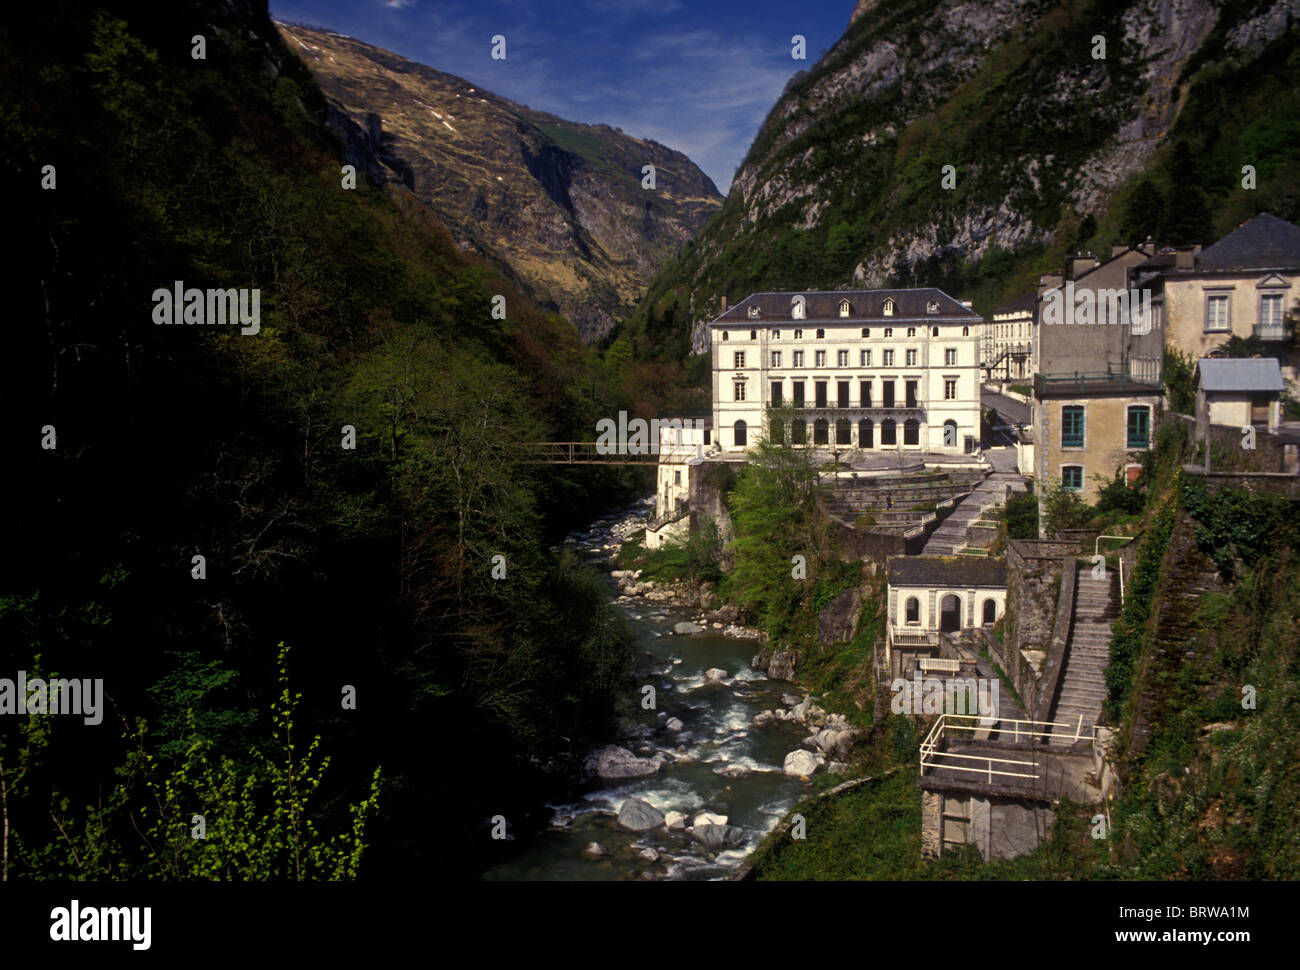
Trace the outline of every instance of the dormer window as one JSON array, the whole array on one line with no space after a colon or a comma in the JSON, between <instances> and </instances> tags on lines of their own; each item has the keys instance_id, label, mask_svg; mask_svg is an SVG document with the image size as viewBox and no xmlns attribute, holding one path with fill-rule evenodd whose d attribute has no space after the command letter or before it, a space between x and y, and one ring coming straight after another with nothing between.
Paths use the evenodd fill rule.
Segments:
<instances>
[{"instance_id":1,"label":"dormer window","mask_svg":"<svg viewBox=\"0 0 1300 970\"><path fill-rule=\"evenodd\" d=\"M939 313L939 302L931 300L927 304L927 314L935 314Z\"/></svg>"},{"instance_id":2,"label":"dormer window","mask_svg":"<svg viewBox=\"0 0 1300 970\"><path fill-rule=\"evenodd\" d=\"M850 315L851 305L847 299L842 299L839 304L839 313L840 317L847 317Z\"/></svg>"},{"instance_id":3,"label":"dormer window","mask_svg":"<svg viewBox=\"0 0 1300 970\"><path fill-rule=\"evenodd\" d=\"M818 329L816 332L816 339L824 339L825 333L824 329Z\"/></svg>"},{"instance_id":4,"label":"dormer window","mask_svg":"<svg viewBox=\"0 0 1300 970\"><path fill-rule=\"evenodd\" d=\"M751 319L760 317L760 309L757 305L753 305L748 308L748 315Z\"/></svg>"},{"instance_id":5,"label":"dormer window","mask_svg":"<svg viewBox=\"0 0 1300 970\"><path fill-rule=\"evenodd\" d=\"M916 335L916 327L909 327L907 330L907 336L910 338L914 338Z\"/></svg>"},{"instance_id":6,"label":"dormer window","mask_svg":"<svg viewBox=\"0 0 1300 970\"><path fill-rule=\"evenodd\" d=\"M893 338L893 328L886 327L884 331L884 336L887 338Z\"/></svg>"},{"instance_id":7,"label":"dormer window","mask_svg":"<svg viewBox=\"0 0 1300 970\"><path fill-rule=\"evenodd\" d=\"M805 302L801 297L792 298L792 319L805 319Z\"/></svg>"},{"instance_id":8,"label":"dormer window","mask_svg":"<svg viewBox=\"0 0 1300 970\"><path fill-rule=\"evenodd\" d=\"M882 311L883 315L890 316L894 315L895 307L896 306L895 301L891 298L887 298L883 304Z\"/></svg>"}]
</instances>

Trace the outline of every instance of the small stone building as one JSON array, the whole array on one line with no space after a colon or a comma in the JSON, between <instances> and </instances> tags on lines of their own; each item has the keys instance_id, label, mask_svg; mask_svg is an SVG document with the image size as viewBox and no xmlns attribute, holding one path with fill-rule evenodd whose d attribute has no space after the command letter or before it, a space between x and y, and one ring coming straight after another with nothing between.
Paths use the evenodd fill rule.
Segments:
<instances>
[{"instance_id":1,"label":"small stone building","mask_svg":"<svg viewBox=\"0 0 1300 970\"><path fill-rule=\"evenodd\" d=\"M1240 428L1254 427L1262 431L1275 432L1279 423L1281 394L1285 387L1279 361L1275 358L1213 359L1199 359L1195 381L1198 438L1203 438L1208 424Z\"/></svg>"},{"instance_id":2,"label":"small stone building","mask_svg":"<svg viewBox=\"0 0 1300 970\"><path fill-rule=\"evenodd\" d=\"M888 615L887 659L890 664L905 662L902 654L921 653L929 656L938 645L940 633L992 625L1005 614L1007 573L1005 560L970 556L898 556L889 558L887 565L887 593Z\"/></svg>"}]
</instances>

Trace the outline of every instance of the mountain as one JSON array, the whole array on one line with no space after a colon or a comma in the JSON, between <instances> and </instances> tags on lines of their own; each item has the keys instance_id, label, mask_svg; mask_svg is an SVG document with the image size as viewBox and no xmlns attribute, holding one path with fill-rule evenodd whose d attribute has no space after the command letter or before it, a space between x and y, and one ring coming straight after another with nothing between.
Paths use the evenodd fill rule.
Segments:
<instances>
[{"instance_id":1,"label":"mountain","mask_svg":"<svg viewBox=\"0 0 1300 970\"><path fill-rule=\"evenodd\" d=\"M602 336L628 315L654 275L718 210L722 199L710 179L682 153L604 125L579 124L521 106L460 79L343 35L279 22L280 33L311 69L332 103L332 117L343 124L359 154L371 153L386 170L381 177L404 185L436 211L463 248L501 256L543 303L561 311L587 340ZM655 189L642 189L642 167L655 166Z\"/></svg>"},{"instance_id":2,"label":"mountain","mask_svg":"<svg viewBox=\"0 0 1300 970\"><path fill-rule=\"evenodd\" d=\"M1024 0L966 3L913 0L884 4L861 0L842 38L811 69L795 76L767 117L739 171L720 214L656 281L624 333L654 352L684 344L684 334L647 338L675 303L678 322L690 306L692 349L705 351L704 325L724 297L732 302L755 290L934 284L973 300L981 313L1020 294L1073 249L1109 253L1111 244L1151 235L1161 243L1209 242L1261 208L1291 220L1300 214L1300 64L1295 4L1288 0L1218 4L1202 0L1104 0L1058 3ZM1245 164L1255 166L1257 187L1242 188Z\"/></svg>"}]
</instances>

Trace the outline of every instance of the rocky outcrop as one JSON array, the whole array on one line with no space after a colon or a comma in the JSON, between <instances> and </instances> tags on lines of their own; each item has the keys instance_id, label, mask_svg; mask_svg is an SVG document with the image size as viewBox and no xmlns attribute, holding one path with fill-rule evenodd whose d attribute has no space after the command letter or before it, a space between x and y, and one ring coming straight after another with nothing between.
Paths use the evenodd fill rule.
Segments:
<instances>
[{"instance_id":1,"label":"rocky outcrop","mask_svg":"<svg viewBox=\"0 0 1300 970\"><path fill-rule=\"evenodd\" d=\"M629 798L624 801L619 810L617 820L620 827L626 830L634 832L644 832L656 828L665 821L665 815L653 806L643 800L635 798Z\"/></svg>"},{"instance_id":2,"label":"rocky outcrop","mask_svg":"<svg viewBox=\"0 0 1300 970\"><path fill-rule=\"evenodd\" d=\"M596 752L588 759L587 766L589 771L606 780L645 777L658 773L663 762L662 754L652 758L640 758L627 749L616 745L609 745Z\"/></svg>"}]
</instances>

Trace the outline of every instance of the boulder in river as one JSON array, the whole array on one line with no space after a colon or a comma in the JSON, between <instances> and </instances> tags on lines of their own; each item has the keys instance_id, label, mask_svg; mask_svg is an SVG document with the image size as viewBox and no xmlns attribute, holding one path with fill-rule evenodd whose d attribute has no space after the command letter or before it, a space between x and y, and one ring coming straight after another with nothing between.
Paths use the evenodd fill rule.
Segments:
<instances>
[{"instance_id":1,"label":"boulder in river","mask_svg":"<svg viewBox=\"0 0 1300 970\"><path fill-rule=\"evenodd\" d=\"M726 825L728 821L728 816L705 811L697 813L692 822L692 826L721 825Z\"/></svg>"},{"instance_id":2,"label":"boulder in river","mask_svg":"<svg viewBox=\"0 0 1300 970\"><path fill-rule=\"evenodd\" d=\"M721 824L713 824L693 827L690 832L691 837L714 852L727 848L734 848L744 843L744 833L742 829L736 826Z\"/></svg>"},{"instance_id":3,"label":"boulder in river","mask_svg":"<svg viewBox=\"0 0 1300 970\"><path fill-rule=\"evenodd\" d=\"M765 710L754 717L751 723L755 726L762 726L771 722L774 718L773 712L770 710Z\"/></svg>"},{"instance_id":4,"label":"boulder in river","mask_svg":"<svg viewBox=\"0 0 1300 970\"><path fill-rule=\"evenodd\" d=\"M728 672L720 668L710 668L704 672L704 676L707 682L714 683L720 683L728 679Z\"/></svg>"},{"instance_id":5,"label":"boulder in river","mask_svg":"<svg viewBox=\"0 0 1300 970\"><path fill-rule=\"evenodd\" d=\"M603 779L615 779L644 777L655 774L659 771L662 760L639 758L625 748L615 745L609 745L594 753L588 760L588 768Z\"/></svg>"},{"instance_id":6,"label":"boulder in river","mask_svg":"<svg viewBox=\"0 0 1300 970\"><path fill-rule=\"evenodd\" d=\"M659 861L659 853L652 847L647 847L639 853L640 858L648 862L653 863Z\"/></svg>"},{"instance_id":7,"label":"boulder in river","mask_svg":"<svg viewBox=\"0 0 1300 970\"><path fill-rule=\"evenodd\" d=\"M635 798L627 798L619 809L618 818L618 823L620 827L633 832L644 832L655 828L664 822L664 814L645 801Z\"/></svg>"},{"instance_id":8,"label":"boulder in river","mask_svg":"<svg viewBox=\"0 0 1300 970\"><path fill-rule=\"evenodd\" d=\"M768 669L768 678L788 681L793 680L795 664L795 653L791 650L776 651L772 656Z\"/></svg>"},{"instance_id":9,"label":"boulder in river","mask_svg":"<svg viewBox=\"0 0 1300 970\"><path fill-rule=\"evenodd\" d=\"M802 699L798 696L793 694L782 694L782 703L788 707L792 707L800 703Z\"/></svg>"},{"instance_id":10,"label":"boulder in river","mask_svg":"<svg viewBox=\"0 0 1300 970\"><path fill-rule=\"evenodd\" d=\"M607 855L607 850L599 843L592 840L583 851L583 855L593 858L599 858Z\"/></svg>"},{"instance_id":11,"label":"boulder in river","mask_svg":"<svg viewBox=\"0 0 1300 970\"><path fill-rule=\"evenodd\" d=\"M724 777L731 778L736 778L745 776L750 774L750 769L744 765L736 764L730 764L716 770L716 773Z\"/></svg>"},{"instance_id":12,"label":"boulder in river","mask_svg":"<svg viewBox=\"0 0 1300 970\"><path fill-rule=\"evenodd\" d=\"M674 633L681 635L687 635L705 632L705 628L688 621L682 621L674 625Z\"/></svg>"},{"instance_id":13,"label":"boulder in river","mask_svg":"<svg viewBox=\"0 0 1300 970\"><path fill-rule=\"evenodd\" d=\"M798 750L788 753L783 763L783 771L786 775L797 776L810 776L815 772L818 766L818 760L814 754L805 750Z\"/></svg>"},{"instance_id":14,"label":"boulder in river","mask_svg":"<svg viewBox=\"0 0 1300 970\"><path fill-rule=\"evenodd\" d=\"M684 728L684 723L679 719L675 717L669 717L664 725L667 730L674 732L681 732Z\"/></svg>"},{"instance_id":15,"label":"boulder in river","mask_svg":"<svg viewBox=\"0 0 1300 970\"><path fill-rule=\"evenodd\" d=\"M670 811L665 814L664 823L666 827L669 831L678 831L683 830L686 826L686 817L683 813L675 811Z\"/></svg>"}]
</instances>

